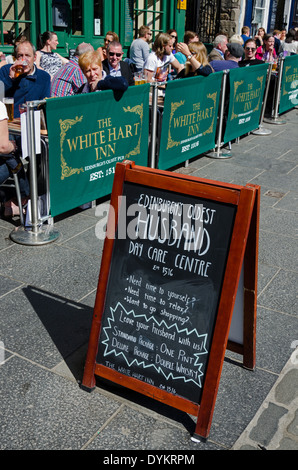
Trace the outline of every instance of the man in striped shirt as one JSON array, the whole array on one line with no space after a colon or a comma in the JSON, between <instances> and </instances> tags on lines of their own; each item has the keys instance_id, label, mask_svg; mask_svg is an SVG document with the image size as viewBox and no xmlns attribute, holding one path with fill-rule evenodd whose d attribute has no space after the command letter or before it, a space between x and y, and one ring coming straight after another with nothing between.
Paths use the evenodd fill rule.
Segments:
<instances>
[{"instance_id":1,"label":"man in striped shirt","mask_svg":"<svg viewBox=\"0 0 298 470\"><path fill-rule=\"evenodd\" d=\"M92 44L82 43L77 46L74 56L71 58L67 64L63 65L53 77L51 84L51 97L59 97L70 96L74 94L86 80L84 75L78 64L79 56L88 51L94 51Z\"/></svg>"}]
</instances>

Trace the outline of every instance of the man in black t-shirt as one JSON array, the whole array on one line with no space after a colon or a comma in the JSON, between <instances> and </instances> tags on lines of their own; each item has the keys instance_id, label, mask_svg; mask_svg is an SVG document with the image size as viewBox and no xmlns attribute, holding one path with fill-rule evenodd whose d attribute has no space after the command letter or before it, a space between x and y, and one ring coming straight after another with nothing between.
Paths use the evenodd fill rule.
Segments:
<instances>
[{"instance_id":1,"label":"man in black t-shirt","mask_svg":"<svg viewBox=\"0 0 298 470\"><path fill-rule=\"evenodd\" d=\"M259 59L256 59L256 52L257 48L256 41L253 39L248 39L245 43L244 48L245 58L239 62L239 67L251 66L252 65L262 64L265 62Z\"/></svg>"}]
</instances>

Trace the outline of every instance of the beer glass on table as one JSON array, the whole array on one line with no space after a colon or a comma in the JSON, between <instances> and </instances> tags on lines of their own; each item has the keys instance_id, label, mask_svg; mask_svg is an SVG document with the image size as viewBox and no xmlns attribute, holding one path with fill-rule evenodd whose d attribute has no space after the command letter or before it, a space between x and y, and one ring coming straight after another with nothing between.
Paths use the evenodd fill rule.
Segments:
<instances>
[{"instance_id":1,"label":"beer glass on table","mask_svg":"<svg viewBox=\"0 0 298 470\"><path fill-rule=\"evenodd\" d=\"M7 110L8 118L8 122L12 122L14 118L14 98L12 97L5 97L4 99L3 97L3 102L5 105Z\"/></svg>"}]
</instances>

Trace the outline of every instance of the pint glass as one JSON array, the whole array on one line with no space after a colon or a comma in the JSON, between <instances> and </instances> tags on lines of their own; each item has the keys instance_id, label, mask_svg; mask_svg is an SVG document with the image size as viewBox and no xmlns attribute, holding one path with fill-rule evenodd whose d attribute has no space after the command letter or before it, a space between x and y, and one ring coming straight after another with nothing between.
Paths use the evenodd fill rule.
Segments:
<instances>
[{"instance_id":1,"label":"pint glass","mask_svg":"<svg viewBox=\"0 0 298 470\"><path fill-rule=\"evenodd\" d=\"M9 97L5 97L4 99L3 97L3 103L5 104L7 111L8 116L8 120L9 122L13 121L14 117L14 98Z\"/></svg>"}]
</instances>

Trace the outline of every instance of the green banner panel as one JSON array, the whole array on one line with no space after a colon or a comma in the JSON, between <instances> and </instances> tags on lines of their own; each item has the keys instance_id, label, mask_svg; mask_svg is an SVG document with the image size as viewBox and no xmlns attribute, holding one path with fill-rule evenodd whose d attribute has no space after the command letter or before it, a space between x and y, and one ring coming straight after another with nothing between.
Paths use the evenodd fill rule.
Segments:
<instances>
[{"instance_id":1,"label":"green banner panel","mask_svg":"<svg viewBox=\"0 0 298 470\"><path fill-rule=\"evenodd\" d=\"M168 82L165 97L159 153L158 164L158 168L163 169L168 169L189 159L197 156L215 147L215 142L218 110L222 79L222 72L218 72L205 77L200 76Z\"/></svg>"},{"instance_id":2,"label":"green banner panel","mask_svg":"<svg viewBox=\"0 0 298 470\"><path fill-rule=\"evenodd\" d=\"M282 113L298 105L298 55L291 56L285 57L281 85L281 90L279 108L279 113Z\"/></svg>"},{"instance_id":3,"label":"green banner panel","mask_svg":"<svg viewBox=\"0 0 298 470\"><path fill-rule=\"evenodd\" d=\"M225 129L223 142L226 143L258 128L259 124L266 82L267 72L269 64L262 64L248 67L243 67L230 70L228 76L228 84L227 88L228 92L229 107L228 116Z\"/></svg>"},{"instance_id":4,"label":"green banner panel","mask_svg":"<svg viewBox=\"0 0 298 470\"><path fill-rule=\"evenodd\" d=\"M69 97L48 99L46 105L46 109L49 143L49 169L51 208L51 215L54 216L111 193L116 163L130 158L139 165L148 166L149 103L149 92L150 84L137 87L131 87L123 94L115 94L110 90Z\"/></svg>"}]
</instances>

